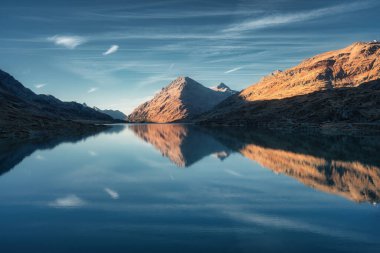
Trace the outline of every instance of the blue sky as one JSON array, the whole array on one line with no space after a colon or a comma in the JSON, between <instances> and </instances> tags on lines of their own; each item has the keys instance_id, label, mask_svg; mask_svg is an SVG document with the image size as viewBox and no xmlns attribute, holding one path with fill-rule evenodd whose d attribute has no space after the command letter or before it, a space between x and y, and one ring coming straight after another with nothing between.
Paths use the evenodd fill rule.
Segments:
<instances>
[{"instance_id":1,"label":"blue sky","mask_svg":"<svg viewBox=\"0 0 380 253\"><path fill-rule=\"evenodd\" d=\"M380 40L380 0L321 0L317 1L285 0L200 1L188 0L147 1L95 0L67 1L39 0L2 0L0 10L0 69L9 72L25 85L37 93L48 93L66 101L78 101L102 108L119 109L127 113L140 103L148 99L161 88L180 75L189 76L207 86L212 86L224 82L237 91L258 81L262 77L277 69L285 69L295 65L306 58L322 52L344 47L356 41Z\"/></svg>"}]
</instances>

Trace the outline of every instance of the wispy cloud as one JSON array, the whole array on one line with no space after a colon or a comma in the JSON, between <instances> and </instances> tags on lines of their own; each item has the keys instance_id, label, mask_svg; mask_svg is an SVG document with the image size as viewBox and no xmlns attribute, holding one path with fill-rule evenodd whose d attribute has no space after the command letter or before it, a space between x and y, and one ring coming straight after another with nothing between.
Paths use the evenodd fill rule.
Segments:
<instances>
[{"instance_id":1,"label":"wispy cloud","mask_svg":"<svg viewBox=\"0 0 380 253\"><path fill-rule=\"evenodd\" d=\"M217 10L213 9L206 9L201 11L189 10L184 10L175 12L171 10L163 11L162 9L159 11L150 11L135 13L129 11L125 12L104 12L106 11L88 12L85 16L75 17L70 17L75 19L96 20L100 19L105 20L119 20L142 19L146 19L150 20L159 19L186 19L199 18L226 17L247 15L251 15L256 14L262 12L261 10L254 10L250 9L240 10Z\"/></svg>"},{"instance_id":2,"label":"wispy cloud","mask_svg":"<svg viewBox=\"0 0 380 253\"><path fill-rule=\"evenodd\" d=\"M119 199L119 193L109 188L104 188L104 191L113 199Z\"/></svg>"},{"instance_id":3,"label":"wispy cloud","mask_svg":"<svg viewBox=\"0 0 380 253\"><path fill-rule=\"evenodd\" d=\"M251 212L247 212L242 210L243 211L233 211L231 212L227 211L226 213L237 220L248 223L251 223L257 225L261 225L267 227L271 227L285 229L289 229L293 231L299 231L318 234L327 235L335 237L342 237L349 238L357 240L365 240L369 239L362 235L364 234L356 233L351 231L339 230L332 230L325 226L321 226L314 224L306 223L298 220L285 218L281 216L274 216L263 214Z\"/></svg>"},{"instance_id":4,"label":"wispy cloud","mask_svg":"<svg viewBox=\"0 0 380 253\"><path fill-rule=\"evenodd\" d=\"M86 92L88 93L92 93L98 90L98 88L97 87L93 87L91 88Z\"/></svg>"},{"instance_id":5,"label":"wispy cloud","mask_svg":"<svg viewBox=\"0 0 380 253\"><path fill-rule=\"evenodd\" d=\"M117 45L112 45L107 51L103 52L103 55L107 55L115 53L119 48L119 46Z\"/></svg>"},{"instance_id":6,"label":"wispy cloud","mask_svg":"<svg viewBox=\"0 0 380 253\"><path fill-rule=\"evenodd\" d=\"M141 80L138 84L139 87L146 87L146 86L159 83L163 81L167 81L166 82L174 80L177 77L175 76L169 76L165 74L159 74L157 75L153 75L148 77L143 80Z\"/></svg>"},{"instance_id":7,"label":"wispy cloud","mask_svg":"<svg viewBox=\"0 0 380 253\"><path fill-rule=\"evenodd\" d=\"M239 173L233 170L229 169L225 169L225 172L231 175L238 177L242 177L243 176Z\"/></svg>"},{"instance_id":8,"label":"wispy cloud","mask_svg":"<svg viewBox=\"0 0 380 253\"><path fill-rule=\"evenodd\" d=\"M349 4L345 4L302 12L287 14L277 14L266 16L256 19L243 21L243 22L235 24L223 30L225 32L239 32L258 29L299 22L316 19L321 17L334 15L368 8L374 4L371 0L366 2L358 2Z\"/></svg>"},{"instance_id":9,"label":"wispy cloud","mask_svg":"<svg viewBox=\"0 0 380 253\"><path fill-rule=\"evenodd\" d=\"M69 49L74 49L78 46L86 42L86 39L80 36L66 36L56 35L48 38L48 41L52 41L54 44L65 47Z\"/></svg>"},{"instance_id":10,"label":"wispy cloud","mask_svg":"<svg viewBox=\"0 0 380 253\"><path fill-rule=\"evenodd\" d=\"M58 198L55 200L49 203L49 207L50 206L58 208L70 208L83 206L85 203L85 201L75 195L69 195L67 196L62 198Z\"/></svg>"},{"instance_id":11,"label":"wispy cloud","mask_svg":"<svg viewBox=\"0 0 380 253\"><path fill-rule=\"evenodd\" d=\"M35 158L38 160L43 160L47 159L43 156L39 154L38 155L37 154Z\"/></svg>"},{"instance_id":12,"label":"wispy cloud","mask_svg":"<svg viewBox=\"0 0 380 253\"><path fill-rule=\"evenodd\" d=\"M232 69L231 69L224 72L226 74L235 72L243 68L244 67L237 67Z\"/></svg>"},{"instance_id":13,"label":"wispy cloud","mask_svg":"<svg viewBox=\"0 0 380 253\"><path fill-rule=\"evenodd\" d=\"M88 151L89 155L94 157L98 155L97 152L93 151L89 151L89 153Z\"/></svg>"},{"instance_id":14,"label":"wispy cloud","mask_svg":"<svg viewBox=\"0 0 380 253\"><path fill-rule=\"evenodd\" d=\"M37 84L36 83L35 88L40 89L46 86L46 84L42 83L41 84Z\"/></svg>"}]
</instances>

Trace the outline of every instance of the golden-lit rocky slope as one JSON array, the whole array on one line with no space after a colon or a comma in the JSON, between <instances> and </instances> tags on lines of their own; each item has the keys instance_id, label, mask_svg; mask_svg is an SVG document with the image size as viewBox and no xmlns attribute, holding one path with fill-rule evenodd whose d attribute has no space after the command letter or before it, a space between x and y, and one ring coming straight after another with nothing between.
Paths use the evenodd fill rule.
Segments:
<instances>
[{"instance_id":1,"label":"golden-lit rocky slope","mask_svg":"<svg viewBox=\"0 0 380 253\"><path fill-rule=\"evenodd\" d=\"M380 74L380 42L359 42L339 50L324 53L308 59L296 66L284 71L277 71L264 78L259 82L245 89L238 94L228 98L211 111L201 116L200 121L224 124L236 123L241 124L253 124L259 120L266 125L277 121L292 122L314 122L318 123L346 121L357 122L372 122L380 119L380 103L379 86ZM372 110L370 115L365 115L368 109Z\"/></svg>"},{"instance_id":2,"label":"golden-lit rocky slope","mask_svg":"<svg viewBox=\"0 0 380 253\"><path fill-rule=\"evenodd\" d=\"M231 95L231 92L226 92L211 89L204 86L188 77L179 77L164 88L151 100L144 103L136 108L129 116L129 120L132 122L148 122L163 123L187 120L193 117L211 109L214 106ZM231 90L226 86L229 91Z\"/></svg>"},{"instance_id":3,"label":"golden-lit rocky slope","mask_svg":"<svg viewBox=\"0 0 380 253\"><path fill-rule=\"evenodd\" d=\"M277 71L266 77L256 84L244 89L238 96L247 101L279 99L302 95L317 91L347 87L356 87L363 83L379 79L380 77L380 43L371 42L369 43L359 42L342 49L324 53L311 58L307 59L298 65L285 71Z\"/></svg>"}]
</instances>

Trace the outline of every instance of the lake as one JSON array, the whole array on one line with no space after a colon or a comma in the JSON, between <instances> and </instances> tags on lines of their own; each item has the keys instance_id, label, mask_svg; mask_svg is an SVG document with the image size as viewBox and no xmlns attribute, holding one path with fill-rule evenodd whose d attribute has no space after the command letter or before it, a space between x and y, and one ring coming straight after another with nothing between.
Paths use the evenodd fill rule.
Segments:
<instances>
[{"instance_id":1,"label":"lake","mask_svg":"<svg viewBox=\"0 0 380 253\"><path fill-rule=\"evenodd\" d=\"M206 128L189 125L116 125L105 131L92 135L63 136L19 142L2 140L0 145L0 252L8 252L178 252L380 252L380 210L378 204L380 197L380 137L368 136L357 137L308 134L296 134L251 130L244 128Z\"/></svg>"}]
</instances>

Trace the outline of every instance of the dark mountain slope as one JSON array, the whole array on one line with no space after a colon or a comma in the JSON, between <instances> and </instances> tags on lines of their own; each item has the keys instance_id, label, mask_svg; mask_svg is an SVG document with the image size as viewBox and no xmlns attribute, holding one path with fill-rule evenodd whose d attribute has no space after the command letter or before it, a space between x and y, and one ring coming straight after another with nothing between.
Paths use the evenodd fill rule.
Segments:
<instances>
[{"instance_id":1,"label":"dark mountain slope","mask_svg":"<svg viewBox=\"0 0 380 253\"><path fill-rule=\"evenodd\" d=\"M7 73L0 70L0 137L23 136L32 136L38 133L52 131L57 132L83 128L89 123L112 123L113 119L109 116L75 102L63 102L50 95L38 95L29 90Z\"/></svg>"}]
</instances>

